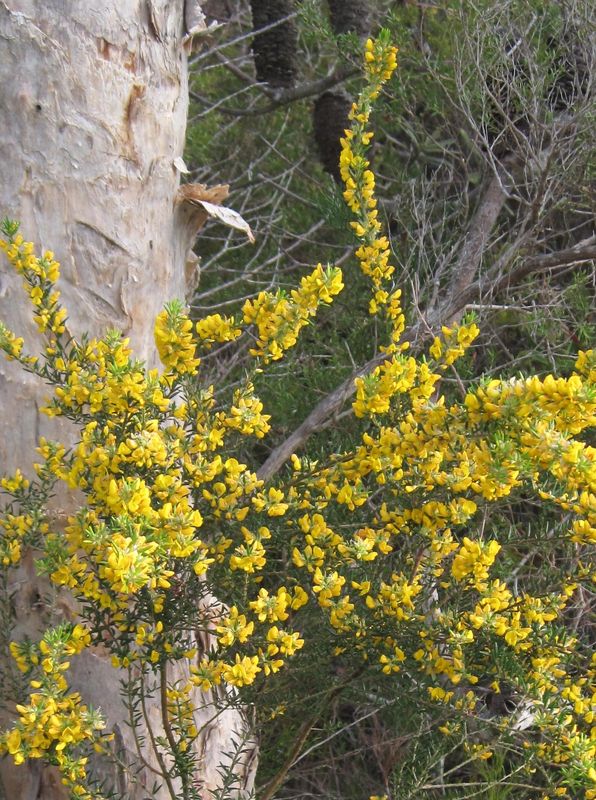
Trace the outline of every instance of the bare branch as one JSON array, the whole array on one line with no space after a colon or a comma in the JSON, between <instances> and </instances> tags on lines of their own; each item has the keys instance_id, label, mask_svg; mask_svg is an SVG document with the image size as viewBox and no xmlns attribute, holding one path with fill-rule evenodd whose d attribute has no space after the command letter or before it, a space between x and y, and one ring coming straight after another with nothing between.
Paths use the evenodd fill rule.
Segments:
<instances>
[{"instance_id":1,"label":"bare branch","mask_svg":"<svg viewBox=\"0 0 596 800\"><path fill-rule=\"evenodd\" d=\"M486 248L487 243L498 216L507 198L507 194L504 188L502 175L498 170L491 179L469 226L457 264L455 268L450 288L452 300L462 293L470 284L476 275Z\"/></svg>"},{"instance_id":2,"label":"bare branch","mask_svg":"<svg viewBox=\"0 0 596 800\"><path fill-rule=\"evenodd\" d=\"M334 71L324 78L304 83L298 86L282 89L273 89L266 84L254 81L252 85L271 98L271 102L265 105L248 108L231 108L219 105L217 110L222 113L234 116L257 116L269 113L279 108L299 100L318 95L331 88L344 82L351 77L359 73L360 69L354 66L345 66ZM191 90L190 96L198 102L204 103L204 99ZM233 70L235 75L239 70ZM229 62L226 66L231 69Z\"/></svg>"},{"instance_id":3,"label":"bare branch","mask_svg":"<svg viewBox=\"0 0 596 800\"><path fill-rule=\"evenodd\" d=\"M596 235L593 235L570 248L544 255L537 256L528 259L508 275L503 275L500 281L495 282L495 289L499 289L511 283L516 283L530 274L588 262L596 259Z\"/></svg>"}]
</instances>

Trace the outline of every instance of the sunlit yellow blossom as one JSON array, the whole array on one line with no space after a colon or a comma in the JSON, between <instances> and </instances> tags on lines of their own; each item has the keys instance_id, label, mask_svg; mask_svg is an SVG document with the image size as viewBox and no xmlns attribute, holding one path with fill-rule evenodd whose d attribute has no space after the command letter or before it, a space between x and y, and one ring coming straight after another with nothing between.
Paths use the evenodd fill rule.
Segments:
<instances>
[{"instance_id":1,"label":"sunlit yellow blossom","mask_svg":"<svg viewBox=\"0 0 596 800\"><path fill-rule=\"evenodd\" d=\"M258 656L241 656L236 654L234 664L223 664L222 675L223 679L228 683L234 686L240 687L249 685L254 682L257 674L261 669Z\"/></svg>"},{"instance_id":2,"label":"sunlit yellow blossom","mask_svg":"<svg viewBox=\"0 0 596 800\"><path fill-rule=\"evenodd\" d=\"M196 373L200 360L195 357L196 344L192 335L192 322L183 314L181 304L177 302L172 302L157 316L154 333L157 349L162 363L169 369L179 374L192 374Z\"/></svg>"},{"instance_id":3,"label":"sunlit yellow blossom","mask_svg":"<svg viewBox=\"0 0 596 800\"><path fill-rule=\"evenodd\" d=\"M342 272L337 268L324 268L319 264L310 275L305 276L301 281L299 289L293 290L288 298L282 291L276 294L261 292L255 300L247 300L243 307L244 322L249 325L255 325L257 332L256 347L251 350L252 354L263 358L265 362L281 358L284 352L295 345L299 332L316 313L321 303L328 303L343 289Z\"/></svg>"},{"instance_id":4,"label":"sunlit yellow blossom","mask_svg":"<svg viewBox=\"0 0 596 800\"><path fill-rule=\"evenodd\" d=\"M246 642L253 632L254 626L254 622L248 622L244 614L240 614L236 606L232 606L229 613L216 628L218 635L219 642L225 646L230 646L237 640L242 643Z\"/></svg>"},{"instance_id":5,"label":"sunlit yellow blossom","mask_svg":"<svg viewBox=\"0 0 596 800\"><path fill-rule=\"evenodd\" d=\"M494 540L487 543L471 540L467 537L464 537L462 544L453 561L451 571L457 581L461 581L469 576L479 590L485 588L489 570L501 548L500 544Z\"/></svg>"},{"instance_id":6,"label":"sunlit yellow blossom","mask_svg":"<svg viewBox=\"0 0 596 800\"><path fill-rule=\"evenodd\" d=\"M196 324L196 331L203 344L206 348L210 348L213 343L221 343L236 340L241 334L241 328L237 327L233 318L227 317L223 317L219 314L213 314L200 320Z\"/></svg>"}]
</instances>

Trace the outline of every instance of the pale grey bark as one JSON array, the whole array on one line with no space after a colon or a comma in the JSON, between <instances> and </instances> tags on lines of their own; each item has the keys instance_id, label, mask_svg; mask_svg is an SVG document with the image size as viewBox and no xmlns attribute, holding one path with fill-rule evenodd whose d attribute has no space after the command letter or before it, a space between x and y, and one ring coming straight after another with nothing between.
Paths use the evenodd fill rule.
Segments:
<instances>
[{"instance_id":1,"label":"pale grey bark","mask_svg":"<svg viewBox=\"0 0 596 800\"><path fill-rule=\"evenodd\" d=\"M199 3L191 0L0 0L0 215L20 220L24 237L54 251L63 268L59 287L69 315L68 330L76 337L84 331L100 336L109 328L119 328L130 338L138 357L154 363L153 320L167 299L186 297L185 266L200 218L177 194L180 179L173 161L182 154L187 112L187 67L184 36L196 33L201 16ZM73 432L38 412L48 391L34 378L26 378L16 365L0 361L0 391L4 424L0 444L0 473L31 465L38 436L67 440ZM101 707L128 762L138 761L118 686L119 675L109 666L107 655L95 649L72 664L71 682L89 704ZM197 695L197 725L204 730L197 744L203 767L199 779L206 799L219 780L218 766L246 726L240 713L231 709L213 718L213 707L200 707L214 698ZM67 599L57 598L51 607L41 600L49 588L36 577L31 554L13 578L17 618L14 637L36 636L44 624L74 612ZM12 800L63 797L63 790L54 772L34 763L13 768L5 758L0 767L6 796ZM36 353L39 347L17 276L8 273L5 262L0 268L0 317L10 329L25 337L26 349ZM158 764L147 737L142 749L147 764L133 785L122 770L113 769L113 782L131 798L170 796L165 789L151 793ZM55 502L56 525L74 508L74 498L63 495ZM148 711L159 732L159 712L154 702ZM243 783L250 786L252 768L245 763Z\"/></svg>"}]
</instances>

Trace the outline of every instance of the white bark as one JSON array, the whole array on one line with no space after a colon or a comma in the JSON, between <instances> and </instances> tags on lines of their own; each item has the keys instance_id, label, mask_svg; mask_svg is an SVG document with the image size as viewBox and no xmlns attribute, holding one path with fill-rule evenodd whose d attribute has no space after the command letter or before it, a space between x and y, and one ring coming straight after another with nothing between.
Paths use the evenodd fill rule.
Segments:
<instances>
[{"instance_id":1,"label":"white bark","mask_svg":"<svg viewBox=\"0 0 596 800\"><path fill-rule=\"evenodd\" d=\"M176 197L180 179L173 161L182 154L187 112L187 63L183 43L186 19L199 20L200 5L190 0L27 0L0 0L0 106L3 110L0 128L0 215L20 220L22 234L41 248L53 250L62 266L60 289L69 314L68 329L76 337L84 331L100 336L109 328L119 328L130 338L138 357L154 362L153 320L167 299L186 296L185 265L200 219L197 211ZM37 413L48 391L36 379L26 378L14 364L0 361L0 389L4 423L0 446L0 473L31 465L38 436L64 440L73 435L64 426ZM136 760L131 734L124 721L126 714L118 694L118 676L100 651L85 654L71 669L71 682L89 704L102 708L128 760ZM31 556L15 575L16 640L27 634L35 637L46 622L60 618L62 600L50 608L38 601L48 588L36 578ZM206 726L197 745L203 756L202 782L206 797L218 781L218 767L223 753L231 749L231 737L244 729L241 714L228 710ZM0 767L6 795L10 800L63 797L56 774L34 763L11 769L6 758ZM0 317L10 329L25 337L26 349L37 353L37 343L18 278L0 267ZM130 799L167 796L165 792L150 794L155 777L146 767L133 785L116 769L112 780ZM63 496L58 499L57 518L73 508L73 499ZM212 708L196 712L199 727L212 717ZM148 743L143 752L150 766L158 766ZM197 707L209 698L197 697ZM149 713L158 720L157 707Z\"/></svg>"}]
</instances>

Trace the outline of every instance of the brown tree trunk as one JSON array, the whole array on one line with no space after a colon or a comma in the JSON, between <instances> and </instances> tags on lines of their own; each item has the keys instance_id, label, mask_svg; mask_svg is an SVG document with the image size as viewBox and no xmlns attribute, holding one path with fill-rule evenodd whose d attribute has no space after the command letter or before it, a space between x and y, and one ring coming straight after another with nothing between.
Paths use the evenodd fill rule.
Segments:
<instances>
[{"instance_id":1,"label":"brown tree trunk","mask_svg":"<svg viewBox=\"0 0 596 800\"><path fill-rule=\"evenodd\" d=\"M370 12L368 0L328 0L331 25L334 33L337 35L353 32L361 36L367 36L370 32Z\"/></svg>"},{"instance_id":2,"label":"brown tree trunk","mask_svg":"<svg viewBox=\"0 0 596 800\"><path fill-rule=\"evenodd\" d=\"M341 140L350 124L349 113L353 102L344 91L326 91L316 99L313 108L313 131L321 162L325 171L331 175L338 184L342 183L340 168Z\"/></svg>"},{"instance_id":3,"label":"brown tree trunk","mask_svg":"<svg viewBox=\"0 0 596 800\"><path fill-rule=\"evenodd\" d=\"M23 235L41 248L53 250L62 266L60 289L69 314L68 329L75 337L88 330L94 336L116 327L128 335L139 358L154 362L153 320L167 299L185 296L185 264L198 221L177 195L179 176L174 161L183 151L187 110L187 61L184 46L187 19L200 20L200 5L192 0L0 0L0 106L3 110L0 131L0 215L20 220ZM73 432L38 413L47 391L37 379L25 377L14 363L0 362L0 392L4 423L0 446L0 473L31 465L38 436L67 440ZM89 704L102 708L124 760L139 764L127 719L127 712L119 696L119 677L101 652L85 653L70 670L71 682ZM229 710L215 717L207 696L197 696L197 726L203 730L197 745L202 757L203 770L197 777L207 799L219 780L217 767L246 729L240 712ZM49 588L36 577L32 555L15 571L11 586L17 616L12 638L37 637L44 625L59 618L62 601L40 602ZM13 768L5 758L0 767L6 797L12 800L63 797L63 788L51 769L42 769L37 762ZM37 352L38 345L18 279L3 267L0 273L0 317L10 329L24 336L28 351ZM126 798L169 797L165 789L152 793L157 763L147 738L141 750L147 764L132 784L126 772L116 768L104 775ZM55 500L57 521L74 509L74 499L65 495ZM148 711L159 732L159 712L153 700ZM250 784L250 768L242 764L244 784ZM0 714L0 724L7 723L7 713Z\"/></svg>"},{"instance_id":4,"label":"brown tree trunk","mask_svg":"<svg viewBox=\"0 0 596 800\"><path fill-rule=\"evenodd\" d=\"M252 46L257 80L268 84L273 87L289 87L294 84L297 74L297 32L293 17L295 12L294 0L251 0L251 7L253 26L255 33Z\"/></svg>"}]
</instances>

